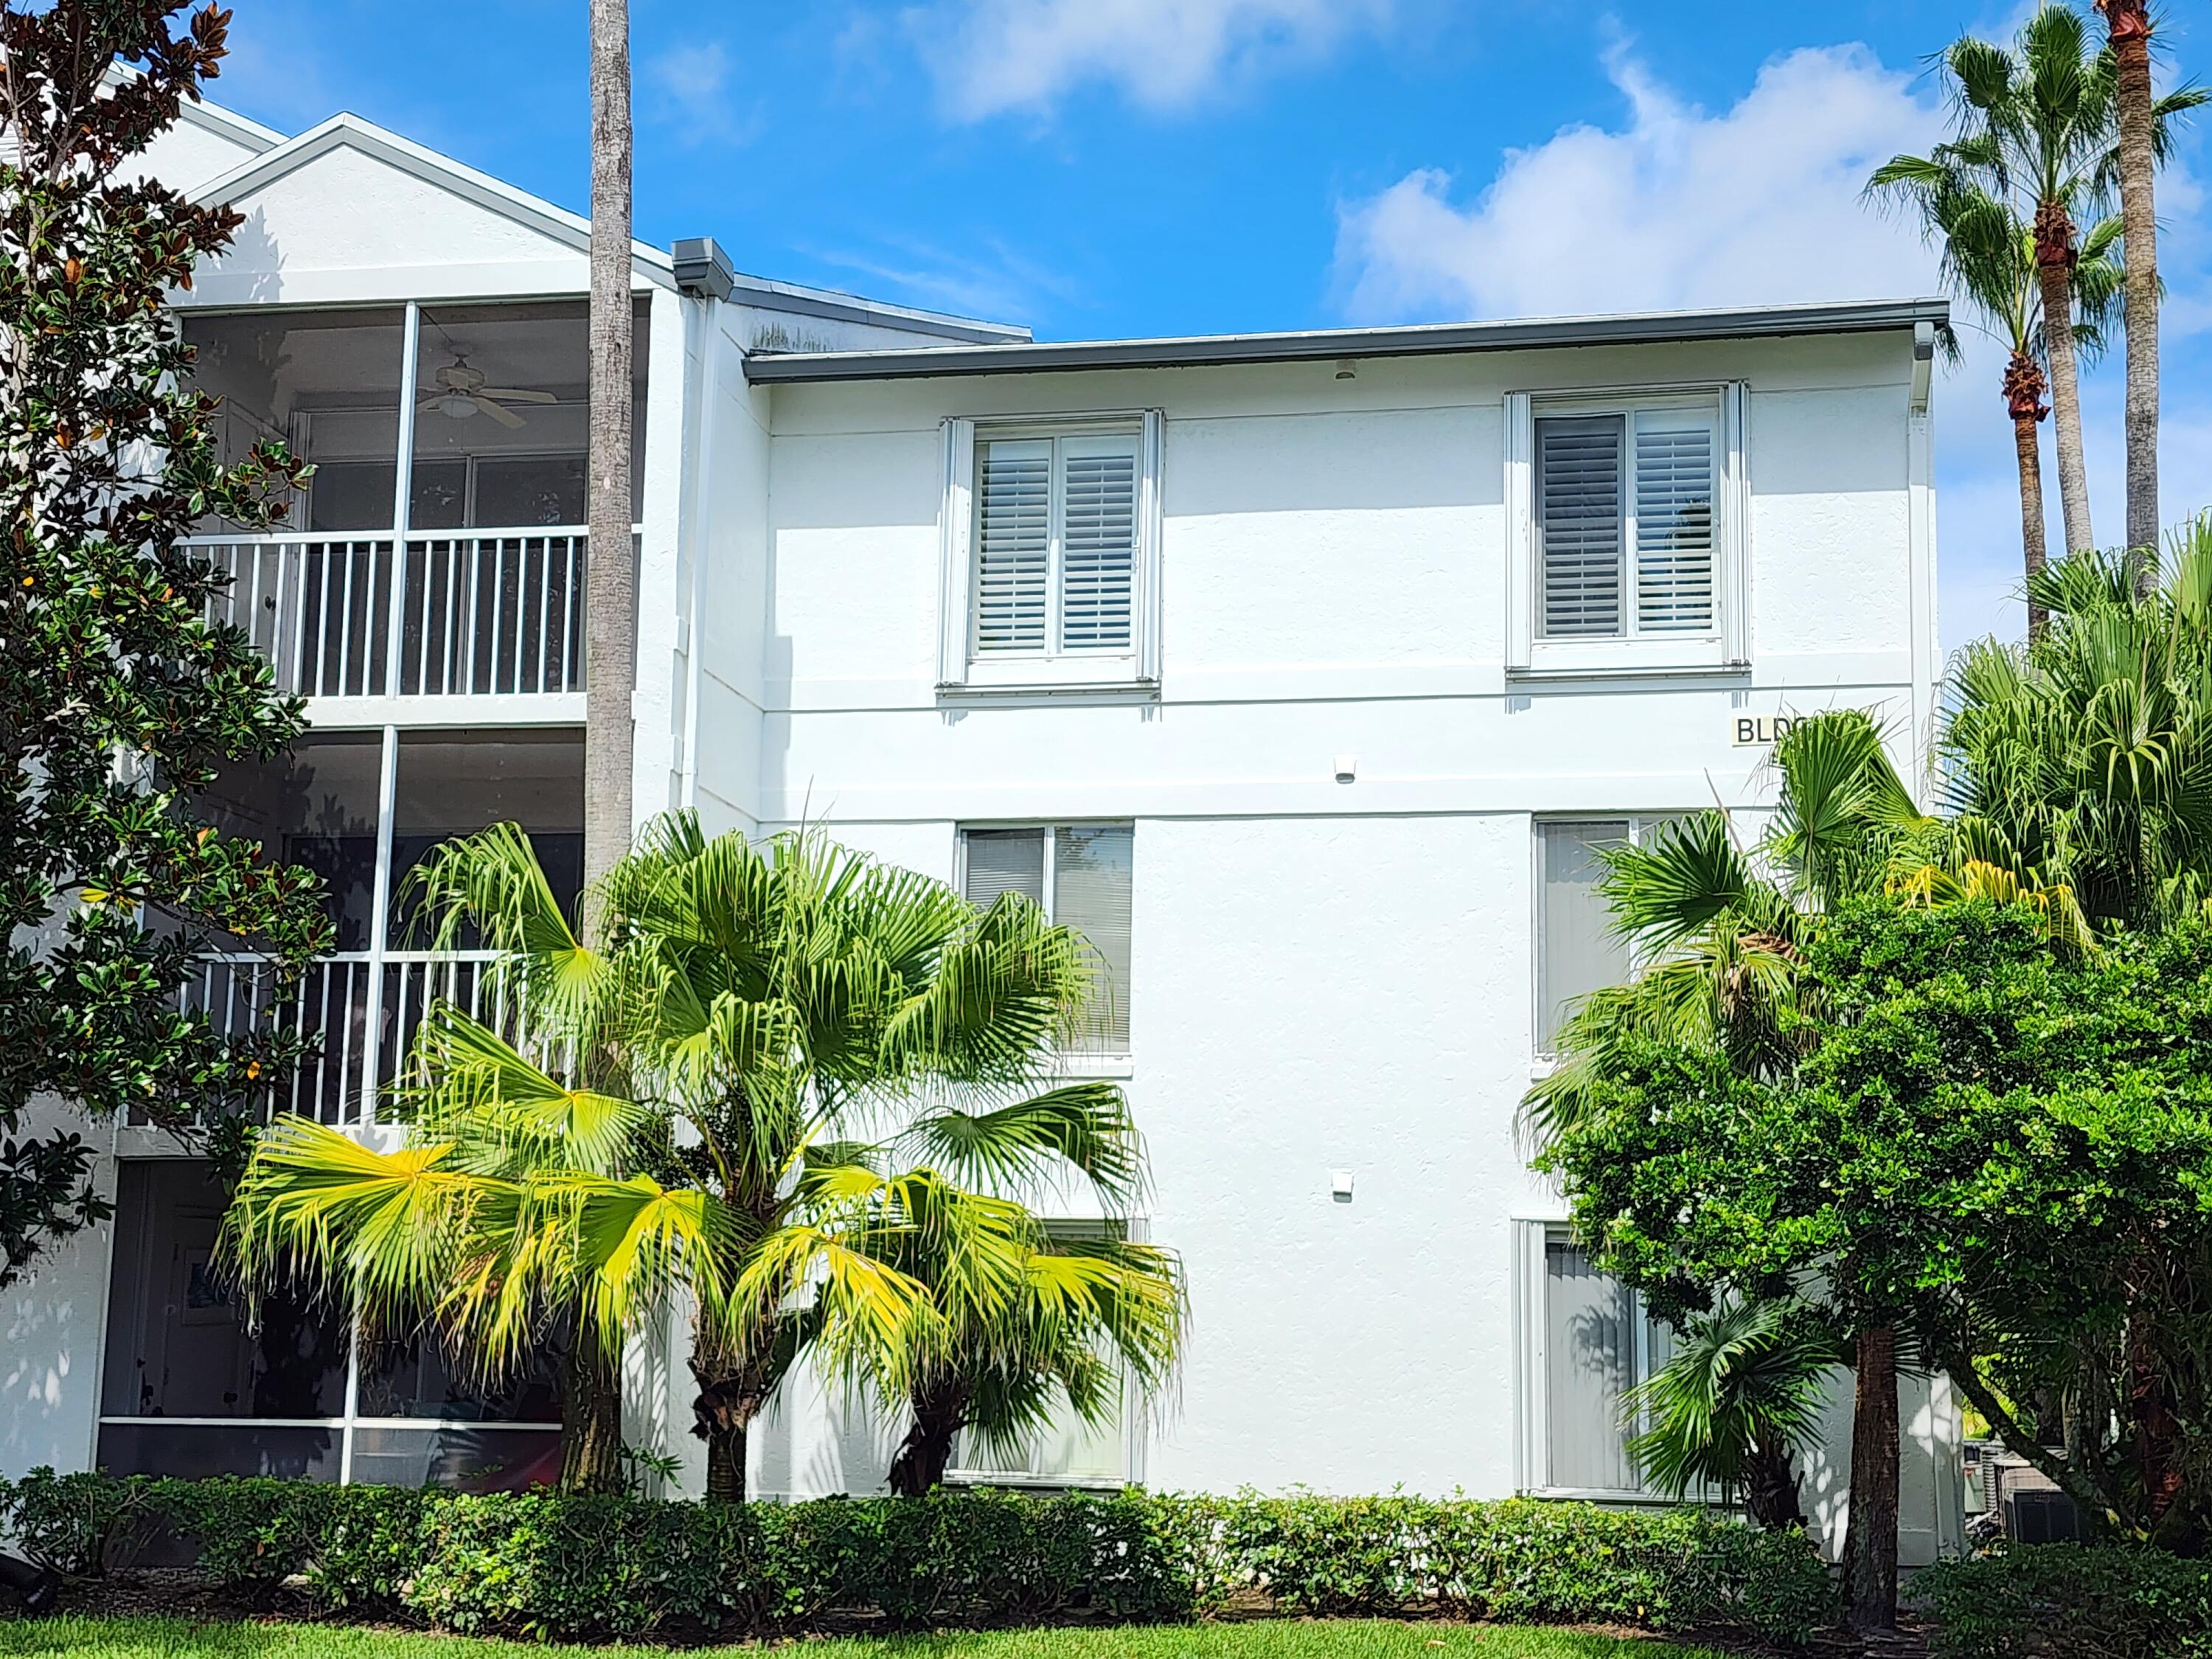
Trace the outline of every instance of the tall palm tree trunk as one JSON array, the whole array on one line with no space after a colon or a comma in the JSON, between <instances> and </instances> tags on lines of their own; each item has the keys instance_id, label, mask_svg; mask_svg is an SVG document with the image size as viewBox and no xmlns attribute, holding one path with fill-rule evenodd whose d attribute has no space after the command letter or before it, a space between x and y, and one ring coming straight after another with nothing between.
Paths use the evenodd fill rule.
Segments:
<instances>
[{"instance_id":1,"label":"tall palm tree trunk","mask_svg":"<svg viewBox=\"0 0 2212 1659\"><path fill-rule=\"evenodd\" d=\"M627 0L590 0L590 66L592 131L588 403L584 877L587 890L629 849L633 837L632 791L635 611L631 465L632 329L630 204L631 133ZM605 1356L597 1375L593 1432L578 1437L574 1469L564 1462L564 1485L593 1490L620 1485L620 1355ZM597 942L598 922L586 916L587 937ZM611 1437L597 1421L602 1415L612 1419Z\"/></svg>"},{"instance_id":2,"label":"tall palm tree trunk","mask_svg":"<svg viewBox=\"0 0 2212 1659\"><path fill-rule=\"evenodd\" d=\"M2146 0L2097 0L2106 16L2115 61L2115 98L2119 131L2118 168L2124 254L2124 294L2126 355L2125 426L2126 531L2129 562L2137 594L2147 598L2156 586L2160 526L2158 453L2160 416L2159 308L2160 296L2154 202L2154 97L2149 58L2150 17Z\"/></svg>"},{"instance_id":3,"label":"tall palm tree trunk","mask_svg":"<svg viewBox=\"0 0 2212 1659\"><path fill-rule=\"evenodd\" d=\"M2039 206L2034 226L2036 260L2043 305L2052 405L2056 415L2055 441L2066 544L2069 553L2087 552L2094 546L2084 453L2075 343L2072 284L2075 258L2075 232L2070 215L2062 203L2046 201Z\"/></svg>"},{"instance_id":4,"label":"tall palm tree trunk","mask_svg":"<svg viewBox=\"0 0 2212 1659\"><path fill-rule=\"evenodd\" d=\"M588 500L585 875L587 884L603 875L629 849L633 835L632 791L635 613L631 471L632 381L631 125L627 0L591 0L592 209L590 237Z\"/></svg>"},{"instance_id":5,"label":"tall palm tree trunk","mask_svg":"<svg viewBox=\"0 0 2212 1659\"><path fill-rule=\"evenodd\" d=\"M2014 430L2021 500L2025 572L2031 584L2047 564L2047 532L2040 467L2039 425L2049 410L2042 399L2046 382L2042 369L2027 351L2014 350L2004 374L2002 388ZM2039 637L2047 625L2047 614L2031 599L2028 607L2029 637Z\"/></svg>"},{"instance_id":6,"label":"tall palm tree trunk","mask_svg":"<svg viewBox=\"0 0 2212 1659\"><path fill-rule=\"evenodd\" d=\"M1893 1327L1879 1327L1861 1334L1857 1341L1848 1522L1842 1557L1847 1621L1855 1631L1886 1630L1895 1626L1899 1488L1899 1419L1896 1332Z\"/></svg>"},{"instance_id":7,"label":"tall palm tree trunk","mask_svg":"<svg viewBox=\"0 0 2212 1659\"><path fill-rule=\"evenodd\" d=\"M580 1323L563 1359L562 1382L561 1490L570 1492L615 1492L623 1486L621 1463L623 1433L619 1354L608 1350L588 1320Z\"/></svg>"}]
</instances>

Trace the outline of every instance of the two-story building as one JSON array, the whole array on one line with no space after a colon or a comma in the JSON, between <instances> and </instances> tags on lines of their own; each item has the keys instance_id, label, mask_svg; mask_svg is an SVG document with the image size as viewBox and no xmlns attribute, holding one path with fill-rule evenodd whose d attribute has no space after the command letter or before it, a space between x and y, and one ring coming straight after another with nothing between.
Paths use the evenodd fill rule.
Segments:
<instances>
[{"instance_id":1,"label":"two-story building","mask_svg":"<svg viewBox=\"0 0 2212 1659\"><path fill-rule=\"evenodd\" d=\"M1108 1431L1069 1430L974 1478L1035 1483L1574 1494L1643 1501L1620 1401L1663 1356L1667 1335L1565 1237L1559 1198L1528 1171L1516 1112L1568 1001L1626 968L1594 891L1594 849L1716 801L1759 822L1776 719L1835 705L1875 710L1916 777L1938 671L1929 398L1939 301L1078 344L737 275L712 242L636 251L638 678L634 791L639 815L690 805L714 829L769 833L801 822L987 898L1021 890L1092 940L1109 986L1095 1039L1070 1066L1123 1080L1150 1147L1154 1185L1141 1224L1188 1265L1193 1327L1176 1397ZM225 781L224 813L329 881L339 939L301 1010L324 1042L289 1103L331 1122L365 1125L427 1000L474 994L476 962L422 951L405 914L406 872L442 838L514 817L571 887L580 872L582 662L583 480L586 226L573 216L348 116L289 139L206 106L162 142L152 169L246 215L236 246L178 305L234 442L280 435L318 468L285 533L206 532L237 578L229 602L313 720L289 760ZM434 1352L363 1347L330 1314L280 1310L250 1330L210 1265L220 1202L204 1165L162 1134L102 1125L116 1219L64 1245L0 1302L0 1466L517 1485L549 1468L558 1410L543 1380L487 1398L449 1376ZM896 1425L802 1376L754 1434L753 1489L781 1496L880 1489ZM1941 1380L1907 1385L1906 1559L1928 1559L1959 1528L1954 1408ZM680 1347L633 1358L633 1438L698 1465ZM193 994L222 1018L258 1006L251 963L209 962ZM1839 1433L1808 1494L1832 1534L1848 1462Z\"/></svg>"}]
</instances>

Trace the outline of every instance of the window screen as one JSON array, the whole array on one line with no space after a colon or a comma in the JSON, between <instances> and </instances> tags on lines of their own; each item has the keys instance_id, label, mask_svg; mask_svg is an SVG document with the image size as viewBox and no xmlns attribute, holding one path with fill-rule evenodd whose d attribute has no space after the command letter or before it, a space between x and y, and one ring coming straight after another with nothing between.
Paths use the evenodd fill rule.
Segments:
<instances>
[{"instance_id":1,"label":"window screen","mask_svg":"<svg viewBox=\"0 0 2212 1659\"><path fill-rule=\"evenodd\" d=\"M1538 952L1538 1049L1544 1054L1556 1052L1558 1036L1573 1001L1594 991L1624 982L1631 966L1627 943L1612 932L1610 911L1599 887L1605 871L1597 849L1627 842L1632 830L1628 820L1540 823L1538 830L1541 878Z\"/></svg>"},{"instance_id":2,"label":"window screen","mask_svg":"<svg viewBox=\"0 0 2212 1659\"><path fill-rule=\"evenodd\" d=\"M1128 651L1133 647L1135 574L1138 548L1139 443L1134 435L1100 434L1051 439L991 440L979 444L977 459L974 647L980 653L1059 654Z\"/></svg>"},{"instance_id":3,"label":"window screen","mask_svg":"<svg viewBox=\"0 0 2212 1659\"><path fill-rule=\"evenodd\" d=\"M1566 639L1709 632L1714 628L1717 538L1716 510L1720 436L1716 409L1693 405L1633 409L1621 413L1545 416L1535 420L1535 503L1538 571L1538 633L1545 638Z\"/></svg>"},{"instance_id":4,"label":"window screen","mask_svg":"<svg viewBox=\"0 0 2212 1659\"><path fill-rule=\"evenodd\" d=\"M1055 832L1054 921L1081 933L1091 949L1093 973L1091 1040L1102 1053L1125 1053L1129 1046L1128 991L1130 974L1133 833L1127 828L1060 829Z\"/></svg>"},{"instance_id":5,"label":"window screen","mask_svg":"<svg viewBox=\"0 0 2212 1659\"><path fill-rule=\"evenodd\" d=\"M1079 1045L1087 1051L1120 1054L1128 1051L1132 933L1133 830L1127 825L972 830L965 832L964 896L979 908L986 908L1005 892L1018 892L1036 902L1053 922L1082 934L1090 953L1093 985L1091 1019Z\"/></svg>"}]
</instances>

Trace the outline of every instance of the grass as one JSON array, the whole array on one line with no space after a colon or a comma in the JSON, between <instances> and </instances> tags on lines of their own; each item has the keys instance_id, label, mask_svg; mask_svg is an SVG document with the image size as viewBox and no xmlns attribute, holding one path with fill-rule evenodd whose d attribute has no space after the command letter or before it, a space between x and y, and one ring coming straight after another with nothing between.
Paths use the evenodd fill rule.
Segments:
<instances>
[{"instance_id":1,"label":"grass","mask_svg":"<svg viewBox=\"0 0 2212 1659\"><path fill-rule=\"evenodd\" d=\"M809 1640L804 1659L1723 1659L1711 1650L1667 1646L1652 1640L1535 1628L1363 1621L1273 1620L1183 1626L1061 1629ZM38 1621L0 1622L0 1659L549 1659L589 1654L595 1659L666 1659L665 1650L622 1647L574 1648L312 1625L238 1622L198 1623L177 1619L68 1616ZM760 1659L762 1649L755 1646L693 1650L685 1659Z\"/></svg>"}]
</instances>

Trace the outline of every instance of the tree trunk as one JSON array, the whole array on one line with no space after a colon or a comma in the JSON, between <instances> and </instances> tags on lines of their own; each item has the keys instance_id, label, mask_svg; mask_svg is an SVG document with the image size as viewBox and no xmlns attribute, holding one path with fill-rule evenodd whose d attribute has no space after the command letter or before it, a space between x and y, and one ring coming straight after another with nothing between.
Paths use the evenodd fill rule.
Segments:
<instances>
[{"instance_id":1,"label":"tree trunk","mask_svg":"<svg viewBox=\"0 0 2212 1659\"><path fill-rule=\"evenodd\" d=\"M951 1386L917 1391L913 1401L914 1422L892 1462L887 1480L893 1492L902 1497L920 1497L943 1484L954 1440L965 1424L969 1395L964 1388Z\"/></svg>"},{"instance_id":2,"label":"tree trunk","mask_svg":"<svg viewBox=\"0 0 2212 1659\"><path fill-rule=\"evenodd\" d=\"M1887 1630L1895 1626L1898 1583L1897 1564L1899 1495L1899 1409L1896 1331L1884 1326L1860 1334L1857 1347L1848 1520L1843 1559L1847 1623L1856 1632Z\"/></svg>"},{"instance_id":3,"label":"tree trunk","mask_svg":"<svg viewBox=\"0 0 2212 1659\"><path fill-rule=\"evenodd\" d=\"M707 1497L713 1500L736 1503L746 1499L749 1428L765 1404L774 1380L765 1368L726 1365L702 1358L696 1346L690 1364L700 1389L694 1401L694 1433L708 1444Z\"/></svg>"},{"instance_id":4,"label":"tree trunk","mask_svg":"<svg viewBox=\"0 0 2212 1659\"><path fill-rule=\"evenodd\" d=\"M2126 536L2130 568L2138 596L2148 596L2156 586L2160 526L2158 453L2160 416L2159 308L2160 296L2154 204L2154 98L2149 57L2150 17L2146 0L2098 0L2106 15L2115 59L2115 97L2119 131L2118 155L2124 257Z\"/></svg>"},{"instance_id":5,"label":"tree trunk","mask_svg":"<svg viewBox=\"0 0 2212 1659\"><path fill-rule=\"evenodd\" d=\"M589 1322L581 1322L563 1358L561 1490L572 1492L610 1492L622 1491L623 1407L618 1353L609 1352Z\"/></svg>"},{"instance_id":6,"label":"tree trunk","mask_svg":"<svg viewBox=\"0 0 2212 1659\"><path fill-rule=\"evenodd\" d=\"M2130 1308L2125 1338L2129 1418L2143 1531L2153 1537L2159 1534L2183 1488L2184 1475L2179 1465L2181 1435L2172 1405L2172 1387L2158 1352L2154 1334L2160 1310L2172 1306L2166 1291L2166 1265L2153 1252L2137 1258L2129 1274Z\"/></svg>"},{"instance_id":7,"label":"tree trunk","mask_svg":"<svg viewBox=\"0 0 2212 1659\"><path fill-rule=\"evenodd\" d=\"M631 847L635 607L631 471L632 374L631 123L627 0L591 0L592 173L588 338L589 358L584 875L587 887L603 877Z\"/></svg>"},{"instance_id":8,"label":"tree trunk","mask_svg":"<svg viewBox=\"0 0 2212 1659\"><path fill-rule=\"evenodd\" d=\"M2042 400L2045 382L2041 368L2027 350L2014 351L2003 379L2003 390L2014 428L2021 511L2025 571L2031 585L2047 564L2047 538L2045 501L2040 472L2039 423L2049 411ZM2031 639L2040 636L2047 625L2047 614L2031 599L2028 605L2028 630Z\"/></svg>"},{"instance_id":9,"label":"tree trunk","mask_svg":"<svg viewBox=\"0 0 2212 1659\"><path fill-rule=\"evenodd\" d=\"M2087 552L2094 547L2083 446L2076 361L2074 342L2071 289L2076 257L2071 217L2062 203L2046 202L2039 206L2034 226L2034 246L2043 305L2052 405L2056 415L2055 441L2066 544L2069 553Z\"/></svg>"},{"instance_id":10,"label":"tree trunk","mask_svg":"<svg viewBox=\"0 0 2212 1659\"><path fill-rule=\"evenodd\" d=\"M1745 1498L1753 1519L1764 1530L1803 1530L1806 1522L1800 1498L1797 1476L1787 1448L1761 1441L1751 1449Z\"/></svg>"}]
</instances>

